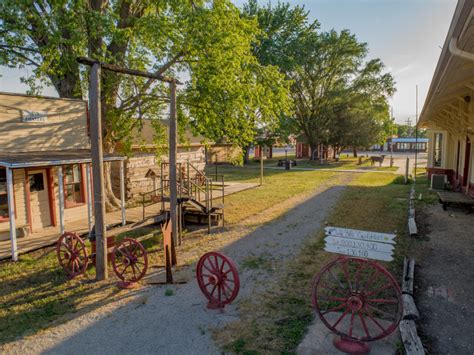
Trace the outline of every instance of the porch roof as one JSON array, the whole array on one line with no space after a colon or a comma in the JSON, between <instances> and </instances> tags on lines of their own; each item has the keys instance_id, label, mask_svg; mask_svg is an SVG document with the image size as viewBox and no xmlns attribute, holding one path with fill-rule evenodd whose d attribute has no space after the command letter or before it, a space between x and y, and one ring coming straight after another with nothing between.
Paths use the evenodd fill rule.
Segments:
<instances>
[{"instance_id":1,"label":"porch roof","mask_svg":"<svg viewBox=\"0 0 474 355\"><path fill-rule=\"evenodd\" d=\"M460 0L456 8L441 53L421 114L419 122L419 127L448 130L452 133L468 132L472 134L474 130L474 121L472 113L474 102L473 92L474 88L474 19L473 2Z\"/></svg>"},{"instance_id":2,"label":"porch roof","mask_svg":"<svg viewBox=\"0 0 474 355\"><path fill-rule=\"evenodd\" d=\"M11 168L22 168L46 166L53 166L69 164L91 163L92 159L90 150L69 150L65 151L47 151L25 152L0 152L0 166ZM104 153L103 161L121 161L126 159L126 157L116 154L108 154Z\"/></svg>"}]
</instances>

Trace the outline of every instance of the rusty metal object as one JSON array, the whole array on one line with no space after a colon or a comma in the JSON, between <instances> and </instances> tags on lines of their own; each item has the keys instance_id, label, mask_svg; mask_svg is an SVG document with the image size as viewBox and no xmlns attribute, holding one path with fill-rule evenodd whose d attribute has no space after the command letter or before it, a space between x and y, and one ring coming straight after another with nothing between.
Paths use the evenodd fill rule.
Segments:
<instances>
[{"instance_id":1,"label":"rusty metal object","mask_svg":"<svg viewBox=\"0 0 474 355\"><path fill-rule=\"evenodd\" d=\"M391 334L397 327L401 319L403 310L402 301L402 293L400 287L392 275L380 264L366 259L340 256L323 267L314 279L312 289L312 303L316 312L325 326L340 337L333 342L339 350L351 353L366 353L369 349L365 343L381 339Z\"/></svg>"},{"instance_id":2,"label":"rusty metal object","mask_svg":"<svg viewBox=\"0 0 474 355\"><path fill-rule=\"evenodd\" d=\"M229 304L237 297L240 287L240 282L237 268L233 261L221 253L217 252L208 252L201 257L196 268L196 274L198 283L201 290L209 302L207 307L211 309L222 309L225 305Z\"/></svg>"},{"instance_id":3,"label":"rusty metal object","mask_svg":"<svg viewBox=\"0 0 474 355\"><path fill-rule=\"evenodd\" d=\"M121 280L117 285L121 288L132 288L136 287L138 282L145 276L148 266L148 259L146 251L140 242L130 238L126 238L117 244L113 251L111 258L113 269L117 277Z\"/></svg>"},{"instance_id":4,"label":"rusty metal object","mask_svg":"<svg viewBox=\"0 0 474 355\"><path fill-rule=\"evenodd\" d=\"M68 275L71 278L84 274L89 263L89 257L87 249L83 240L79 237L77 233L71 232L64 232L60 237L57 243L56 249L58 262Z\"/></svg>"}]
</instances>

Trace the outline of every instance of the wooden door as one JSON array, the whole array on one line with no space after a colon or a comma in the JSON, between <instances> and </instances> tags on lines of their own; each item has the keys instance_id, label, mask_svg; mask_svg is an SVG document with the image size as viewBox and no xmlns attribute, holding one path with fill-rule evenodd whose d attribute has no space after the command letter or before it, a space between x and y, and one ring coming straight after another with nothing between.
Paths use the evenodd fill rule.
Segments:
<instances>
[{"instance_id":1,"label":"wooden door","mask_svg":"<svg viewBox=\"0 0 474 355\"><path fill-rule=\"evenodd\" d=\"M466 141L465 159L464 162L463 181L462 187L463 186L467 186L468 184L469 170L470 166L471 154L471 143L469 138L467 136Z\"/></svg>"},{"instance_id":2,"label":"wooden door","mask_svg":"<svg viewBox=\"0 0 474 355\"><path fill-rule=\"evenodd\" d=\"M45 168L40 170L31 170L27 172L27 181L29 189L30 208L31 220L31 227L33 231L37 231L43 228L51 225L50 205L47 180L47 174Z\"/></svg>"}]
</instances>

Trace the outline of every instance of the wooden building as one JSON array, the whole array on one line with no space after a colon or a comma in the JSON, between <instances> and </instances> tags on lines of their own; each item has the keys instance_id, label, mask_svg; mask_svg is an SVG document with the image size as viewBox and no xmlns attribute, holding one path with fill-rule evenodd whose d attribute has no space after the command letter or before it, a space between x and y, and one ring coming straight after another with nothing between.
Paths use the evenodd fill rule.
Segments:
<instances>
[{"instance_id":1,"label":"wooden building","mask_svg":"<svg viewBox=\"0 0 474 355\"><path fill-rule=\"evenodd\" d=\"M388 138L385 146L384 144L384 150L390 151L393 146L393 152L426 152L428 148L428 144L429 140L428 138L423 138L407 137L405 138Z\"/></svg>"},{"instance_id":2,"label":"wooden building","mask_svg":"<svg viewBox=\"0 0 474 355\"><path fill-rule=\"evenodd\" d=\"M311 148L306 139L303 135L296 138L296 158L304 158L311 159ZM322 144L318 144L317 148L313 154L313 159L320 159L327 160L332 159L334 155L334 151L332 147L327 145Z\"/></svg>"},{"instance_id":3,"label":"wooden building","mask_svg":"<svg viewBox=\"0 0 474 355\"><path fill-rule=\"evenodd\" d=\"M428 154L428 174L444 174L453 186L467 194L474 195L474 175L473 171L474 159L473 145L474 135L474 1L459 1L454 14L430 87L419 121L420 127L429 129L430 139Z\"/></svg>"},{"instance_id":4,"label":"wooden building","mask_svg":"<svg viewBox=\"0 0 474 355\"><path fill-rule=\"evenodd\" d=\"M20 94L0 93L0 179L0 240L11 240L11 256L15 261L18 255L17 238L35 238L47 229L53 229L60 233L67 229L68 223L88 216L89 230L92 223L91 163L90 142L88 127L87 102L81 100L63 99L44 97L34 97ZM105 155L104 161L117 161L121 166L124 158L116 155ZM125 223L124 203L122 199L122 223Z\"/></svg>"}]
</instances>

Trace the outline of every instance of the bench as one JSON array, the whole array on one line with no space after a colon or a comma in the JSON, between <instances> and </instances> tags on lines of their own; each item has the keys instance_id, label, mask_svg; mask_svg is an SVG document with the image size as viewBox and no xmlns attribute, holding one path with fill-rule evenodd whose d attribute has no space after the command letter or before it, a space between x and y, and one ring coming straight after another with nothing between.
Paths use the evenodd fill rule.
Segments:
<instances>
[{"instance_id":1,"label":"bench","mask_svg":"<svg viewBox=\"0 0 474 355\"><path fill-rule=\"evenodd\" d=\"M459 192L442 191L437 193L439 198L439 202L443 205L442 207L446 212L448 205L456 205L468 208L468 213L472 212L472 208L474 205L474 199L467 195L463 193Z\"/></svg>"},{"instance_id":2,"label":"bench","mask_svg":"<svg viewBox=\"0 0 474 355\"><path fill-rule=\"evenodd\" d=\"M284 166L285 166L286 159L285 161L285 159L281 159L279 160L278 161L278 165L279 167ZM296 166L297 164L295 160L287 160L290 162L290 166Z\"/></svg>"}]
</instances>

